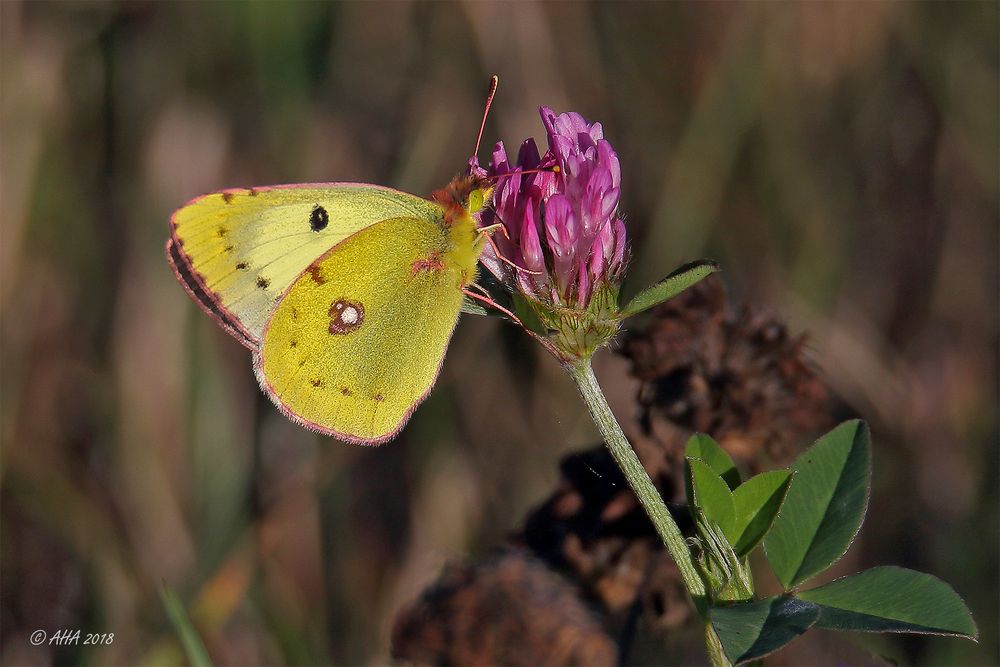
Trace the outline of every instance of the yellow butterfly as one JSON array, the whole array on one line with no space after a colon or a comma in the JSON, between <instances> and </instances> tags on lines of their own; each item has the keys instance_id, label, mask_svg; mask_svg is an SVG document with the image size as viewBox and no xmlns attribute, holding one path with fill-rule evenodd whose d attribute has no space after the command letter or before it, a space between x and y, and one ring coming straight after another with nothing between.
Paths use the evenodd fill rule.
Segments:
<instances>
[{"instance_id":1,"label":"yellow butterfly","mask_svg":"<svg viewBox=\"0 0 1000 667\"><path fill-rule=\"evenodd\" d=\"M189 295L229 333L253 352L255 374L264 392L286 416L307 428L357 444L380 444L393 438L432 389L466 295L501 307L469 289L476 279L479 258L489 237L473 217L488 202L493 189L486 178L459 176L429 200L381 186L350 183L326 183L225 190L196 198L173 213L166 258ZM493 77L486 106L487 113L498 83Z\"/></svg>"},{"instance_id":2,"label":"yellow butterfly","mask_svg":"<svg viewBox=\"0 0 1000 667\"><path fill-rule=\"evenodd\" d=\"M379 444L393 438L433 387L466 294L482 299L470 290L487 237L473 217L489 198L491 188L484 179L464 175L426 199L380 186L348 183L312 184L224 190L194 199L173 214L166 256L181 284L198 304L253 353L255 373L263 390L285 415L305 427L352 443Z\"/></svg>"},{"instance_id":3,"label":"yellow butterfly","mask_svg":"<svg viewBox=\"0 0 1000 667\"><path fill-rule=\"evenodd\" d=\"M465 296L474 280L486 237L473 217L489 197L491 187L482 179L464 175L433 194L430 200L376 185L344 183L312 184L224 190L194 199L173 214L166 256L182 285L200 306L253 353L255 373L262 388L283 413L300 425L353 443L378 444L393 439L433 386Z\"/></svg>"}]
</instances>

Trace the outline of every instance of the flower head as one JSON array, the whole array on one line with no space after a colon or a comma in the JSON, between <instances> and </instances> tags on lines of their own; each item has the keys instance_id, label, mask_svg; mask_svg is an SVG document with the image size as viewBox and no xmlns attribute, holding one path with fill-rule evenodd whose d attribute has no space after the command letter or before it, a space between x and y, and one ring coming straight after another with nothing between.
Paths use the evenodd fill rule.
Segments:
<instances>
[{"instance_id":1,"label":"flower head","mask_svg":"<svg viewBox=\"0 0 1000 667\"><path fill-rule=\"evenodd\" d=\"M469 160L470 175L495 180L491 203L478 213L481 227L499 226L503 233L494 233L480 260L510 293L514 308L523 318L504 310L565 363L587 358L615 336L623 320L667 300L718 269L713 261L703 260L686 264L659 282L639 292L621 308L618 299L628 253L626 230L618 209L621 192L621 172L618 158L599 123L589 123L575 111L556 115L549 107L540 107L540 114L547 133L548 149L541 156L533 139L524 140L512 165L502 142L495 144L488 169L481 168L476 157Z\"/></svg>"},{"instance_id":2,"label":"flower head","mask_svg":"<svg viewBox=\"0 0 1000 667\"><path fill-rule=\"evenodd\" d=\"M540 114L547 133L548 149L541 157L533 139L527 139L521 145L515 164L511 164L502 141L495 145L488 170L480 170L480 174L498 179L492 209L483 213L483 224L501 223L504 233L493 235L500 258L492 247L484 252L483 263L500 280L541 305L587 311L596 294L609 288L616 292L621 281L627 250L625 227L617 212L620 195L620 166L616 153L604 136L600 123L589 123L575 111L556 115L549 107L540 107Z\"/></svg>"},{"instance_id":3,"label":"flower head","mask_svg":"<svg viewBox=\"0 0 1000 667\"><path fill-rule=\"evenodd\" d=\"M548 106L539 108L549 147L541 156L533 138L521 143L516 162L512 164L501 141L494 146L488 170L480 167L475 157L470 160L470 173L480 177L497 179L491 205L480 213L482 227L500 224L503 233L495 233L481 260L488 270L535 314L540 326L528 329L562 360L586 357L616 334L621 320L617 299L626 261L627 245L625 227L618 213L621 177L619 160L599 123L589 123L575 111L556 115Z\"/></svg>"}]
</instances>

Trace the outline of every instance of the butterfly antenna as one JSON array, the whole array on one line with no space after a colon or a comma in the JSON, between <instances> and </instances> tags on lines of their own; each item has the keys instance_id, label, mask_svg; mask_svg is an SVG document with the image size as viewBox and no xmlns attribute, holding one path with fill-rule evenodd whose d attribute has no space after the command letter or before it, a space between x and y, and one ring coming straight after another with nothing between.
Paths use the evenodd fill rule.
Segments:
<instances>
[{"instance_id":1,"label":"butterfly antenna","mask_svg":"<svg viewBox=\"0 0 1000 667\"><path fill-rule=\"evenodd\" d=\"M482 120L473 155L478 156L481 140L484 132L486 120L494 98L498 85L498 75L492 75Z\"/></svg>"}]
</instances>

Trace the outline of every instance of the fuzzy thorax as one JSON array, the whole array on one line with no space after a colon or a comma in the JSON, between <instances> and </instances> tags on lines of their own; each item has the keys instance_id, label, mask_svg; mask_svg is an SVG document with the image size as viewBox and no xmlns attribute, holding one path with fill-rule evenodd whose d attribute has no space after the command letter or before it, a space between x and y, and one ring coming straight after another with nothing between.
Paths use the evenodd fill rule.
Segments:
<instances>
[{"instance_id":1,"label":"fuzzy thorax","mask_svg":"<svg viewBox=\"0 0 1000 667\"><path fill-rule=\"evenodd\" d=\"M478 230L475 215L485 206L491 195L493 187L485 180L475 176L466 175L455 177L447 186L432 193L431 199L441 205L444 213L443 224L449 235L449 249L445 256L445 261L453 264L465 277L465 284L469 284L474 280L479 259L484 247L485 240Z\"/></svg>"}]
</instances>

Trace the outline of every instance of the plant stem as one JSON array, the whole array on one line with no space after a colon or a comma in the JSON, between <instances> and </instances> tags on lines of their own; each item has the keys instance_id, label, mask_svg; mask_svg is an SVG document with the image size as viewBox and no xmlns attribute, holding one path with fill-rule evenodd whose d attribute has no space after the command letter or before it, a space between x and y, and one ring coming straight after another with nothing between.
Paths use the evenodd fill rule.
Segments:
<instances>
[{"instance_id":1,"label":"plant stem","mask_svg":"<svg viewBox=\"0 0 1000 667\"><path fill-rule=\"evenodd\" d=\"M719 638L712 625L709 621L705 626L705 639L706 647L711 663L715 667L732 667L732 663L726 655Z\"/></svg>"},{"instance_id":2,"label":"plant stem","mask_svg":"<svg viewBox=\"0 0 1000 667\"><path fill-rule=\"evenodd\" d=\"M576 383L595 423L598 427L610 452L648 515L661 539L678 567L686 587L697 609L704 615L706 600L705 584L696 568L689 549L679 528L673 519L661 496L625 436L610 408L593 372L589 357L566 364L566 368Z\"/></svg>"}]
</instances>

